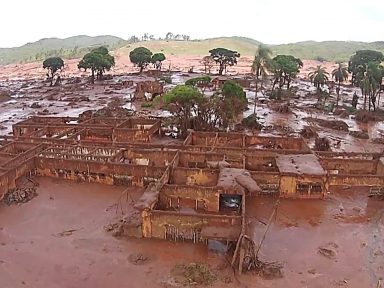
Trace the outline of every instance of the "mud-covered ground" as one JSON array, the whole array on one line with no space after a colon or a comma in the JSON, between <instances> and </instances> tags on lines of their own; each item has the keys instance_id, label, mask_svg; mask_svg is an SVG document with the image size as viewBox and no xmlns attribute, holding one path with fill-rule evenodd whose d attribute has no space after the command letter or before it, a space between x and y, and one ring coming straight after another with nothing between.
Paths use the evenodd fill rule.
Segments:
<instances>
[{"instance_id":1,"label":"mud-covered ground","mask_svg":"<svg viewBox=\"0 0 384 288\"><path fill-rule=\"evenodd\" d=\"M170 271L178 263L202 262L209 263L218 277L212 287L376 287L378 279L384 276L383 203L367 197L367 192L362 189L333 191L327 200L301 201L281 200L276 218L268 234L261 252L262 260L279 261L284 264L284 277L280 279L266 280L249 273L236 280L223 253L219 244L209 246L140 239L117 239L103 228L120 217L121 209L128 214L132 206L131 202L138 198L142 191L135 188L129 190L130 198L120 198L125 187L70 182L47 178L37 178L40 185L37 189L38 196L25 204L13 206L0 205L0 287L176 287ZM165 116L169 114L158 106L143 109L141 101L130 102L135 88L115 89L109 85L126 80L140 81L156 79L146 73L140 75L126 74L134 69L125 61L112 72L117 74L110 80L90 85L84 74L73 69L77 61L71 61L63 79L63 85L51 88L44 78L44 71L36 64L5 67L0 74L0 135L10 135L12 124L33 115L62 116L75 116L87 110L118 106L135 111L137 115ZM256 102L256 113L264 129L252 132L267 135L298 135L304 126L311 126L319 135L329 138L332 151L381 152L384 148L376 139L384 139L384 125L383 118L367 123L356 122L354 113L347 112L354 92L361 93L358 89L348 86L342 86L340 103L341 113L333 113L328 109L319 109L315 89L305 78L306 73L318 64L306 61L303 72L293 85L297 91L290 101L290 113L279 113L275 111L277 106L286 103L286 98L279 102L271 101L264 93L259 93ZM260 239L274 204L275 199L257 198L247 200L248 225L256 243ZM165 85L167 90L198 74L188 74L186 63L173 58L172 67L181 70L164 74L172 79L172 84ZM142 253L149 259L142 265L133 265L128 257L133 253ZM248 88L249 110L244 112L244 117L254 112L254 91ZM249 59L236 68L231 68L230 73L249 72ZM347 125L343 130L318 120L341 120ZM365 132L369 139L360 139L350 134L354 131ZM332 255L327 257L319 253L319 248L330 249ZM329 106L336 101L334 90L325 105ZM313 148L314 137L306 140ZM363 100L360 96L358 108L362 108ZM156 140L167 144L166 138ZM199 59L191 57L193 64ZM329 69L334 64L327 64ZM202 69L196 66L195 71Z\"/></svg>"},{"instance_id":2,"label":"mud-covered ground","mask_svg":"<svg viewBox=\"0 0 384 288\"><path fill-rule=\"evenodd\" d=\"M100 109L109 105L118 106L132 110L138 115L167 116L168 112L161 109L159 105L143 105L144 100L131 102L131 98L134 94L135 86L117 90L114 84L131 79L134 83L146 80L158 80L163 77L172 79L172 84L166 84L165 90L169 90L176 85L184 83L187 79L199 76L199 73L175 72L165 72L159 76L155 77L148 73L140 75L126 73L134 69L127 64L117 69L121 74L114 74L112 80L98 81L94 86L90 84L86 75L77 71L72 68L64 73L62 85L57 87L50 87L41 68L33 66L28 68L18 67L13 73L10 67L0 74L0 134L6 135L11 133L11 125L21 120L34 115L51 116L77 116L84 111ZM290 98L290 111L286 113L275 112L279 105L283 105L288 100L273 101L262 91L257 94L256 113L263 128L259 133L269 135L288 135L297 136L305 126L312 126L320 136L329 138L332 151L349 151L374 152L383 150L384 126L384 112L376 113L378 120L366 123L356 122L355 113L351 112L351 102L353 93L361 94L359 89L348 85L342 86L338 110L331 112L336 100L335 87L331 88L331 96L326 100L325 105L319 104L315 88L305 77L306 73L314 68L316 63L305 62L304 71L291 85L296 93ZM244 112L244 118L253 112L255 92L251 88L246 90L250 108ZM330 123L321 126L316 119L342 121L346 123L346 129L341 130ZM236 74L241 72L246 65L230 69L239 69L232 71L237 77L244 77L244 74ZM359 96L358 110L363 107L363 97ZM309 146L314 147L314 138L308 139ZM270 81L263 86L270 87ZM379 108L383 110L383 100ZM207 95L214 91L206 91ZM334 67L329 63L328 68Z\"/></svg>"},{"instance_id":3,"label":"mud-covered ground","mask_svg":"<svg viewBox=\"0 0 384 288\"><path fill-rule=\"evenodd\" d=\"M73 182L51 178L39 177L35 180L40 184L37 189L38 196L23 204L10 206L0 205L0 287L8 288L27 287L93 287L181 287L175 283L171 270L174 266L181 263L201 262L209 264L217 278L211 287L282 287L286 288L309 287L376 287L377 281L384 276L384 214L383 203L367 197L367 191L358 190L337 190L326 200L301 201L280 200L277 212L260 253L262 259L268 261L280 261L283 265L284 278L267 280L250 273L235 278L226 260L226 255L221 252L220 245L196 245L189 243L178 243L148 239L114 238L104 227L132 210L132 203L140 197L142 191L134 188L124 192L125 187ZM265 225L273 209L276 199L262 198L247 198L247 221L253 238L258 243L265 229ZM132 254L143 254L147 259L139 266L129 260ZM332 256L325 256L319 252L319 247L332 250Z\"/></svg>"}]
</instances>

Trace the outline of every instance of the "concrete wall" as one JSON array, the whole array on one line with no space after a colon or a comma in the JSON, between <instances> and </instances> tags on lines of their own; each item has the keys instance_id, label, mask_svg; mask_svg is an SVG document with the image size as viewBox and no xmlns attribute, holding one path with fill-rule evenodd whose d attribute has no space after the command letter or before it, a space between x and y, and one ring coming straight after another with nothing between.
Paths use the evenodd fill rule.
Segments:
<instances>
[{"instance_id":1,"label":"concrete wall","mask_svg":"<svg viewBox=\"0 0 384 288\"><path fill-rule=\"evenodd\" d=\"M172 169L170 177L170 184L185 185L209 186L216 186L218 178L219 171L212 169L200 169L192 168L188 169L188 168L177 167Z\"/></svg>"},{"instance_id":2,"label":"concrete wall","mask_svg":"<svg viewBox=\"0 0 384 288\"><path fill-rule=\"evenodd\" d=\"M367 175L372 175L376 174L378 162L377 160L350 159L334 158L321 158L320 161L321 164L327 171L334 170L338 171L338 174L346 174Z\"/></svg>"},{"instance_id":3,"label":"concrete wall","mask_svg":"<svg viewBox=\"0 0 384 288\"><path fill-rule=\"evenodd\" d=\"M181 206L184 207L183 203L189 203L182 200L191 200L189 208L195 208L196 204L196 201L204 201L206 211L215 212L219 212L219 192L217 188L213 187L204 187L180 185L164 185L160 193L160 204L166 208L167 210L170 206L170 201L172 201L173 208L180 200L181 202Z\"/></svg>"}]
</instances>

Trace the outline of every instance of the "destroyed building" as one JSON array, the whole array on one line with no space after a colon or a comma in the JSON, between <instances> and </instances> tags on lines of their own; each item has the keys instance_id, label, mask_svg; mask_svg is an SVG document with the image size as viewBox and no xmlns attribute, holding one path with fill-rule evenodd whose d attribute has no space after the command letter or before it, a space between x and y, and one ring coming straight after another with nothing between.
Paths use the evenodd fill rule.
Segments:
<instances>
[{"instance_id":1,"label":"destroyed building","mask_svg":"<svg viewBox=\"0 0 384 288\"><path fill-rule=\"evenodd\" d=\"M0 197L4 196L7 191L16 187L17 180L24 175L48 176L71 180L140 187L146 191L135 205L136 213L126 216L124 220L124 234L137 237L206 242L210 240L236 241L245 228L245 204L247 197L325 198L334 186L364 186L373 189L384 189L384 156L377 153L350 153L312 152L302 137L269 137L241 133L191 132L183 143L163 145L161 139L161 120L153 118L119 118L33 117L13 125L13 136L1 136L0 159Z\"/></svg>"}]
</instances>

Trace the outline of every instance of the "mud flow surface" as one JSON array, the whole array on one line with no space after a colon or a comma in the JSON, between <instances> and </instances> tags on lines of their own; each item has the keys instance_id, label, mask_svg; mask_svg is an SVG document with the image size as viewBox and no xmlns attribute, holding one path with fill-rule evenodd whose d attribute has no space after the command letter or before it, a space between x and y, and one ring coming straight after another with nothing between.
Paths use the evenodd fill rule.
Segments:
<instances>
[{"instance_id":1,"label":"mud flow surface","mask_svg":"<svg viewBox=\"0 0 384 288\"><path fill-rule=\"evenodd\" d=\"M129 188L129 200L116 204L126 187L72 182L52 178L38 177L37 196L26 203L8 206L2 203L0 207L0 286L5 288L26 287L180 287L194 283L176 280L174 271L183 267L189 269L187 275L197 276L191 267L203 267L203 276L207 274L212 287L376 287L377 281L384 276L384 245L383 241L384 213L383 201L367 197L368 192L357 189L336 191L326 200L310 200L306 201L280 200L278 211L259 256L266 261L279 261L284 265L282 278L269 280L247 273L238 278L234 276L222 251L219 244L211 243L207 246L147 239L115 238L105 231L105 227L114 222L123 213L133 212L132 204L143 194L141 188ZM258 243L274 205L275 200L270 198L247 198L248 223L252 238Z\"/></svg>"}]
</instances>

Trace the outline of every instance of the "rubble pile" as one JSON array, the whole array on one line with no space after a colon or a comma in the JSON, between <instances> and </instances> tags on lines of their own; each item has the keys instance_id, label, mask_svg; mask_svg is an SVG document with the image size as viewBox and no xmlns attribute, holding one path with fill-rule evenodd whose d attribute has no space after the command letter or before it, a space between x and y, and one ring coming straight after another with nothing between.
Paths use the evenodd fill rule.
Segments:
<instances>
[{"instance_id":1,"label":"rubble pile","mask_svg":"<svg viewBox=\"0 0 384 288\"><path fill-rule=\"evenodd\" d=\"M23 188L17 188L9 190L5 195L3 199L3 202L9 206L13 204L25 203L37 196L36 188L32 187L32 188L21 187Z\"/></svg>"}]
</instances>

